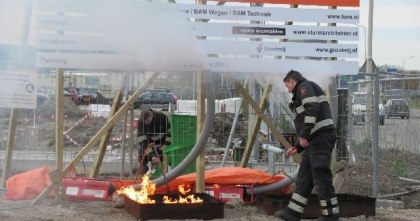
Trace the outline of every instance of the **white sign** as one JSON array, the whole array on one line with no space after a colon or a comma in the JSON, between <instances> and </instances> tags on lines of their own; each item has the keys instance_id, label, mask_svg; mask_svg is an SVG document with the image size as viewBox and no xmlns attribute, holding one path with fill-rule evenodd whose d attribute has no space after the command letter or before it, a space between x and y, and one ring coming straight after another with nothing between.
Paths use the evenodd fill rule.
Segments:
<instances>
[{"instance_id":1,"label":"white sign","mask_svg":"<svg viewBox=\"0 0 420 221\"><path fill-rule=\"evenodd\" d=\"M331 23L341 23L354 24L359 23L359 10L319 9L300 8L262 7L254 7L215 5L171 4L176 8L184 13L186 17L191 18L209 19L230 20L243 20L266 21L281 21L308 22Z\"/></svg>"},{"instance_id":2,"label":"white sign","mask_svg":"<svg viewBox=\"0 0 420 221\"><path fill-rule=\"evenodd\" d=\"M159 61L159 57L149 57L153 60L139 59L143 56L136 57L131 54L119 54L97 53L88 54L72 53L51 53L37 52L35 61L37 67L52 68L66 68L70 69L74 68L90 70L130 70L137 71L135 70L156 71L171 71L175 70L182 71L186 71L209 70L205 63L202 67L201 64L197 65L198 61L194 61L192 57L189 63L188 56L183 59L171 60L163 55Z\"/></svg>"},{"instance_id":3,"label":"white sign","mask_svg":"<svg viewBox=\"0 0 420 221\"><path fill-rule=\"evenodd\" d=\"M181 13L170 7L162 8L162 4L154 4L149 2L135 1L125 1L123 5L116 1L107 0L103 1L88 1L87 6L96 5L95 9L88 13L77 13L65 11L47 12L38 10L37 17L37 46L36 63L37 67L52 68L77 68L94 70L146 70L159 71L208 70L205 54L200 52L196 44L197 40L190 28L189 23ZM83 5L85 1L76 1L74 3ZM180 52L188 52L180 56ZM51 1L40 1L46 3ZM140 7L145 5L149 7Z\"/></svg>"},{"instance_id":4,"label":"white sign","mask_svg":"<svg viewBox=\"0 0 420 221\"><path fill-rule=\"evenodd\" d=\"M331 57L354 58L358 57L358 44L338 44L316 43L303 43L272 41L271 42L265 41L245 41L223 40L199 40L199 46L201 49L209 54L236 55L281 56L295 56L302 57L306 56L315 57Z\"/></svg>"},{"instance_id":5,"label":"white sign","mask_svg":"<svg viewBox=\"0 0 420 221\"><path fill-rule=\"evenodd\" d=\"M49 30L52 31L72 31L91 32L95 32L98 30L92 22L90 17L85 15L72 16L56 15L38 15L36 22L37 31Z\"/></svg>"},{"instance_id":6,"label":"white sign","mask_svg":"<svg viewBox=\"0 0 420 221\"><path fill-rule=\"evenodd\" d=\"M111 70L184 71L208 70L218 72L277 73L300 67L326 74L330 73L357 74L357 61L358 54L356 42L359 38L359 28L355 26L328 26L327 23L341 23L348 24L359 23L359 10L338 10L314 8L256 7L158 3L154 2L129 0L122 2L115 0L88 1L82 0L74 0L70 2L63 0L37 0L37 50L36 61L37 67L58 68L71 68ZM340 61L311 60L315 57L321 59L335 57ZM287 21L298 22L299 25L283 25ZM332 40L338 41L338 44L326 43ZM253 21L260 21L260 24L249 24ZM347 65L343 58L351 60ZM259 57L262 59L250 59L250 57ZM204 21L194 19L209 19Z\"/></svg>"},{"instance_id":7,"label":"white sign","mask_svg":"<svg viewBox=\"0 0 420 221\"><path fill-rule=\"evenodd\" d=\"M195 22L191 22L191 28L196 36L202 36L213 37L217 36L222 37L236 37L240 36L247 37L273 38L302 39L338 40L353 41L358 40L358 27L317 26L282 25L245 24L237 23ZM40 16L37 25L38 31L42 30L61 31L72 31L98 33L99 34L104 31L92 24L87 17L82 16L78 17L62 16Z\"/></svg>"},{"instance_id":8,"label":"white sign","mask_svg":"<svg viewBox=\"0 0 420 221\"><path fill-rule=\"evenodd\" d=\"M109 42L106 42L106 38L102 36L87 36L67 35L45 34L38 34L37 37L37 43L36 41L37 48L44 49L72 50L105 50L103 49L112 50L118 50L116 45L109 44Z\"/></svg>"},{"instance_id":9,"label":"white sign","mask_svg":"<svg viewBox=\"0 0 420 221\"><path fill-rule=\"evenodd\" d=\"M358 61L319 60L303 60L291 59L287 60L271 59L245 58L230 58L224 57L222 58L218 57L216 58L208 57L210 69L215 72L232 72L255 73L267 73L269 74L286 73L292 69L299 71L302 73L312 74L321 76L327 74L341 74L345 75L357 73L358 71Z\"/></svg>"},{"instance_id":10,"label":"white sign","mask_svg":"<svg viewBox=\"0 0 420 221\"><path fill-rule=\"evenodd\" d=\"M0 71L0 107L16 108L36 109L37 91L37 74L33 72L5 71Z\"/></svg>"},{"instance_id":11,"label":"white sign","mask_svg":"<svg viewBox=\"0 0 420 221\"><path fill-rule=\"evenodd\" d=\"M332 23L340 23L355 24L359 23L359 10L326 9L312 8L300 8L278 7L253 7L237 6L215 5L185 4L169 4L163 3L164 7L168 6L173 7L181 12L188 18L214 19L227 20L246 20L269 21L282 21L309 22ZM90 13L98 8L97 2L93 1L79 0L66 1L54 0L37 0L37 10L43 12L67 12ZM100 2L104 4L115 4L116 7L121 7L121 3L120 0L101 0ZM136 1L135 4L141 4L141 1ZM130 5L134 4L130 1ZM128 0L124 2L129 2Z\"/></svg>"},{"instance_id":12,"label":"white sign","mask_svg":"<svg viewBox=\"0 0 420 221\"><path fill-rule=\"evenodd\" d=\"M302 40L310 40L314 39L321 40L333 40L358 41L358 27L345 27L323 26L313 26L283 25L276 25L278 26L270 25L246 24L209 23L204 23L193 23L193 29L197 36L218 37L250 37L283 39Z\"/></svg>"}]
</instances>

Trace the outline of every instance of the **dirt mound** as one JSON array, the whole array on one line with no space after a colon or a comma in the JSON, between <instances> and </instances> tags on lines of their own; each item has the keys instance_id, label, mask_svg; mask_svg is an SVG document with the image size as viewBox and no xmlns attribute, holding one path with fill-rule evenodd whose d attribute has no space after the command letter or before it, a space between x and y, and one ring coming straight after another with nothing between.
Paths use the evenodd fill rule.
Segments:
<instances>
[{"instance_id":1,"label":"dirt mound","mask_svg":"<svg viewBox=\"0 0 420 221\"><path fill-rule=\"evenodd\" d=\"M377 170L377 186L378 198L392 200L399 200L404 202L405 208L416 209L420 209L420 190L419 186L420 178L420 168L417 163L420 155L391 149L380 149ZM355 148L356 163L348 163L345 161L340 161L334 165L333 172L344 178L344 184L338 192L348 193L366 196L373 196L373 168L371 158L366 158L366 156L371 156L370 148L363 146ZM409 178L414 181L408 181Z\"/></svg>"}]
</instances>

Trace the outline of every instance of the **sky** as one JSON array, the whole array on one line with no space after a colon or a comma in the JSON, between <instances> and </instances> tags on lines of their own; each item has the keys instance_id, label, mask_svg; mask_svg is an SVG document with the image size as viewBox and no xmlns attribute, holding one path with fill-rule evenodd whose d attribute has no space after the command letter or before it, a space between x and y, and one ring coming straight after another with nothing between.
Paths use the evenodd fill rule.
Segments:
<instances>
[{"instance_id":1,"label":"sky","mask_svg":"<svg viewBox=\"0 0 420 221\"><path fill-rule=\"evenodd\" d=\"M402 68L404 63L405 70L420 70L420 1L416 0L402 0L398 1L392 0L375 0L373 8L372 57L377 65L391 65ZM369 0L360 0L360 23L367 31L368 27L368 22ZM360 49L359 60L363 60L365 53L365 45L363 41L360 41ZM363 36L364 29L360 27L360 36Z\"/></svg>"},{"instance_id":2,"label":"sky","mask_svg":"<svg viewBox=\"0 0 420 221\"><path fill-rule=\"evenodd\" d=\"M373 13L373 33L372 37L373 41L372 48L373 46L372 55L373 59L377 65L388 65L393 66L407 70L420 70L420 0L403 0L399 1L391 0L370 0L374 2ZM22 14L22 10L17 9L16 5L23 0L0 0L0 44L19 43L19 33L22 31L18 24L22 24L22 19L15 15ZM365 38L368 27L368 22L369 0L360 0L360 35L360 40L359 63L362 65L366 54Z\"/></svg>"}]
</instances>

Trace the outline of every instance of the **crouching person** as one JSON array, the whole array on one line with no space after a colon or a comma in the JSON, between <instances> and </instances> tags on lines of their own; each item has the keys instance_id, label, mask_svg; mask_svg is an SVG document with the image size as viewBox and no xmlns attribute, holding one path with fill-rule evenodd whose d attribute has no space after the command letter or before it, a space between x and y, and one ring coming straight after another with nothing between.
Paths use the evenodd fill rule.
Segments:
<instances>
[{"instance_id":1,"label":"crouching person","mask_svg":"<svg viewBox=\"0 0 420 221\"><path fill-rule=\"evenodd\" d=\"M168 118L166 114L161 112L150 109L146 109L141 111L141 115L139 120L138 129L139 155L138 153L139 168L138 175L143 175L147 173L151 169L150 166L156 166L158 163L163 161L163 147L171 144L170 123Z\"/></svg>"}]
</instances>

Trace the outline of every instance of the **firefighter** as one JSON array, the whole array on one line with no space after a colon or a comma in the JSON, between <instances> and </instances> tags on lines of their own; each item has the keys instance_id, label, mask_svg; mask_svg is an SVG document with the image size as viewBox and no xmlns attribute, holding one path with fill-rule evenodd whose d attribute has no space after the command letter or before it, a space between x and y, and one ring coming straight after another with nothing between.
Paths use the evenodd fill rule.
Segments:
<instances>
[{"instance_id":1,"label":"firefighter","mask_svg":"<svg viewBox=\"0 0 420 221\"><path fill-rule=\"evenodd\" d=\"M336 194L332 182L332 173L330 168L331 154L336 142L336 132L332 117L331 110L325 94L319 85L311 81L306 80L298 71L290 70L284 79L284 83L288 90L293 96L289 107L295 115L294 123L298 138L293 146L285 152L288 156L301 152L302 158L295 183L296 186L288 205L284 210L276 212L274 216L280 219L291 221L299 221L306 205L313 188L315 188L321 208L321 217L315 220L335 221L339 219L339 208Z\"/></svg>"},{"instance_id":2,"label":"firefighter","mask_svg":"<svg viewBox=\"0 0 420 221\"><path fill-rule=\"evenodd\" d=\"M163 148L171 144L170 123L166 114L161 112L150 109L145 109L141 111L141 115L139 120L138 129L139 155L138 159L139 163L139 169L138 173L142 175L146 174L152 168L148 168L152 165L156 166L160 162L162 162L163 158Z\"/></svg>"}]
</instances>

